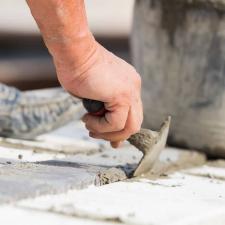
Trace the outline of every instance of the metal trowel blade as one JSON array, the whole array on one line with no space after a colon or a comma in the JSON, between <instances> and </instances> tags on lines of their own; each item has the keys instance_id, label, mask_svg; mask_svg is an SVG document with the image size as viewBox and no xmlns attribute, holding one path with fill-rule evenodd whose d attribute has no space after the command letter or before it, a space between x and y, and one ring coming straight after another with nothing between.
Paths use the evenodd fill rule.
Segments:
<instances>
[{"instance_id":1,"label":"metal trowel blade","mask_svg":"<svg viewBox=\"0 0 225 225\"><path fill-rule=\"evenodd\" d=\"M141 129L138 133L131 136L128 140L129 142L141 151L143 152L143 156L133 174L133 176L139 176L146 173L150 172L155 163L159 157L160 154L165 147L167 140L171 121L171 117L168 117L164 123L162 125L159 132L152 131L147 129Z\"/></svg>"}]
</instances>

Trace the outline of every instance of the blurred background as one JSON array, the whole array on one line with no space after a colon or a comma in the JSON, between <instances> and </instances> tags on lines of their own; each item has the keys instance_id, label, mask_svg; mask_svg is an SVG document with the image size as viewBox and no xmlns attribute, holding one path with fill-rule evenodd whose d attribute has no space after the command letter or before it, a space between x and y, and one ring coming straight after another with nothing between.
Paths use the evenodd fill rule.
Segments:
<instances>
[{"instance_id":1,"label":"blurred background","mask_svg":"<svg viewBox=\"0 0 225 225\"><path fill-rule=\"evenodd\" d=\"M56 78L54 66L46 48L44 45L38 29L30 13L25 1L5 0L1 0L0 3L0 82L18 87L22 90L37 89L41 88L54 87L59 85ZM131 29L134 0L113 0L109 1L103 0L86 0L86 6L90 27L98 41L108 49L128 61L130 61L129 46L129 36Z\"/></svg>"}]
</instances>

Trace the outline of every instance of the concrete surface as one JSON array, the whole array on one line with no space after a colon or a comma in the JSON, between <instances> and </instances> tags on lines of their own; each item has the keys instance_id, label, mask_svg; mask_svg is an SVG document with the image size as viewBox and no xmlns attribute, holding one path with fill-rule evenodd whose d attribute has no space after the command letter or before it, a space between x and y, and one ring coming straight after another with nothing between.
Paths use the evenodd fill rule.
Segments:
<instances>
[{"instance_id":1,"label":"concrete surface","mask_svg":"<svg viewBox=\"0 0 225 225\"><path fill-rule=\"evenodd\" d=\"M55 165L48 164L44 165L31 163L21 163L17 164L6 165L0 168L0 204L11 202L21 199L29 197L33 197L38 196L43 194L64 192L70 189L75 188L79 189L95 183L96 182L96 169L88 166L88 172L86 167L79 164L59 163Z\"/></svg>"},{"instance_id":2,"label":"concrete surface","mask_svg":"<svg viewBox=\"0 0 225 225\"><path fill-rule=\"evenodd\" d=\"M5 142L0 142L0 224L9 225L31 225L52 223L57 224L83 224L87 225L104 224L132 224L143 225L148 224L161 225L165 224L170 225L223 225L225 221L225 169L223 161L206 163L204 156L198 153L171 148L167 148L161 153L159 162L152 172L157 176L148 176L126 180L98 187L99 173L108 169L120 166L123 171L123 166L135 166L142 157L141 153L126 143L120 150L112 150L107 143L90 139L81 121L74 121L62 128L50 133L37 137L38 140L27 143L20 140L14 140L5 147ZM72 141L77 144L73 151L61 153L57 147L59 142L63 141L63 146L70 146ZM37 143L41 143L45 148L36 148ZM96 146L95 152L90 146ZM12 142L18 142L16 146ZM19 145L20 141L24 144Z\"/></svg>"},{"instance_id":3,"label":"concrete surface","mask_svg":"<svg viewBox=\"0 0 225 225\"><path fill-rule=\"evenodd\" d=\"M142 224L193 225L208 224L206 225L224 224L225 220L225 182L214 179L208 179L200 177L192 176L180 172L172 175L167 179L160 179L156 181L142 180L134 182L122 182L104 186L98 188L93 187L80 191L71 191L65 194L56 196L47 196L20 202L17 205L21 207L25 207L42 211L49 211L75 217L90 218L101 221L115 221L127 224Z\"/></svg>"},{"instance_id":4,"label":"concrete surface","mask_svg":"<svg viewBox=\"0 0 225 225\"><path fill-rule=\"evenodd\" d=\"M88 132L84 128L82 121L76 121L50 133L38 137L33 141L28 141L12 139L4 139L0 140L0 145L2 144L0 155L0 204L7 202L13 202L25 198L35 197L40 195L52 193L61 193L71 189L83 189L90 185L94 185L98 186L104 184L104 178L108 179L106 172L112 168L119 167L118 172L122 171L122 174L107 180L108 183L125 179L124 174L135 169L143 154L127 143L118 151L111 149L108 144L101 141L95 142L87 137ZM184 151L180 151L168 148L160 156L160 163L163 164L163 170L160 165L160 172L164 174L171 167L176 170L181 167L184 168L188 164L194 165L194 163L201 164L204 159L201 154ZM156 176L160 176L157 169L156 167ZM200 160L193 161L193 153L195 158ZM9 147L2 147L7 145Z\"/></svg>"},{"instance_id":5,"label":"concrete surface","mask_svg":"<svg viewBox=\"0 0 225 225\"><path fill-rule=\"evenodd\" d=\"M30 209L21 207L13 206L2 206L0 209L1 215L5 215L0 217L0 224L9 225L15 225L13 224L22 225L49 225L49 223L51 223L55 225L63 225L61 224L70 225L115 225L115 223L113 222L104 222L98 221L82 218L77 218L60 214L52 213Z\"/></svg>"}]
</instances>

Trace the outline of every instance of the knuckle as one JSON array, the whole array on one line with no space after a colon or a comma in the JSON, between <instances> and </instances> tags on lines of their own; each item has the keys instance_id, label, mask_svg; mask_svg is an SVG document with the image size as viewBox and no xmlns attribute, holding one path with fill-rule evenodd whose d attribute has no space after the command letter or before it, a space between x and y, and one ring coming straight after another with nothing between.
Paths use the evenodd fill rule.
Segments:
<instances>
[{"instance_id":1,"label":"knuckle","mask_svg":"<svg viewBox=\"0 0 225 225\"><path fill-rule=\"evenodd\" d=\"M141 125L138 125L130 127L129 131L130 135L132 135L140 131L141 127Z\"/></svg>"},{"instance_id":2,"label":"knuckle","mask_svg":"<svg viewBox=\"0 0 225 225\"><path fill-rule=\"evenodd\" d=\"M111 123L110 123L112 131L119 131L123 130L125 126L126 120L125 120L121 117L117 115L117 116L112 117L111 119Z\"/></svg>"},{"instance_id":3,"label":"knuckle","mask_svg":"<svg viewBox=\"0 0 225 225\"><path fill-rule=\"evenodd\" d=\"M118 93L117 99L119 102L123 102L123 104L129 104L130 100L131 102L132 97L132 93L133 91L130 86L125 87L119 94Z\"/></svg>"},{"instance_id":4,"label":"knuckle","mask_svg":"<svg viewBox=\"0 0 225 225\"><path fill-rule=\"evenodd\" d=\"M92 124L88 123L86 123L85 126L87 130L93 132L97 132L97 129L92 126Z\"/></svg>"},{"instance_id":5,"label":"knuckle","mask_svg":"<svg viewBox=\"0 0 225 225\"><path fill-rule=\"evenodd\" d=\"M128 139L131 135L128 129L124 129L124 130L121 134L119 141L123 141Z\"/></svg>"},{"instance_id":6,"label":"knuckle","mask_svg":"<svg viewBox=\"0 0 225 225\"><path fill-rule=\"evenodd\" d=\"M94 132L94 130L87 126L86 125L86 129L91 132Z\"/></svg>"},{"instance_id":7,"label":"knuckle","mask_svg":"<svg viewBox=\"0 0 225 225\"><path fill-rule=\"evenodd\" d=\"M115 131L119 131L124 129L124 124L120 122L114 122L113 126L112 127Z\"/></svg>"}]
</instances>

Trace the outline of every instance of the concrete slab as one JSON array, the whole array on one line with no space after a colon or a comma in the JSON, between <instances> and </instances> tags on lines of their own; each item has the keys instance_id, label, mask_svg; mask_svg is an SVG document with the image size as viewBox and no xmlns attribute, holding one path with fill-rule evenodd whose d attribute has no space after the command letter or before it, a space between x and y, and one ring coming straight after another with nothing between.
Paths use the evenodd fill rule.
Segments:
<instances>
[{"instance_id":1,"label":"concrete slab","mask_svg":"<svg viewBox=\"0 0 225 225\"><path fill-rule=\"evenodd\" d=\"M94 186L126 179L125 173L120 174L125 169L135 167L143 155L133 147L125 143L121 149L113 150L106 142L88 139L88 134L81 122L77 121L48 134L37 137L36 141L25 143L23 147L17 145L18 149L11 147L0 147L0 224L15 224L15 218L23 225L48 224L55 221L62 223L85 224L89 225L102 224L149 224L160 225L164 224L173 225L208 225L214 224L221 225L225 223L225 182L224 178L225 168L223 163L213 162L200 166L205 163L205 156L199 153L172 148L166 148L161 154L159 160L149 175L137 178L98 187ZM59 151L58 145L69 146L70 150L63 153ZM115 174L115 167L119 168L112 179L104 180L108 176L107 171L112 170L110 174ZM90 146L96 146L96 151L92 152ZM35 146L42 144L42 148L37 148L34 152ZM19 159L19 155L24 156Z\"/></svg>"},{"instance_id":2,"label":"concrete slab","mask_svg":"<svg viewBox=\"0 0 225 225\"><path fill-rule=\"evenodd\" d=\"M13 139L3 139L0 143L0 171L0 204L7 202L15 202L21 199L29 198L47 194L57 193L61 193L71 189L80 189L85 188L91 185L101 185L126 179L127 177L126 173L134 169L142 157L142 153L127 143L125 143L121 149L117 150L112 149L107 142L90 139L81 121L74 121L69 124L55 131L39 136L33 141L29 141ZM205 162L204 155L194 152L180 151L176 149L168 148L160 154L160 159L149 178L157 178L162 175L164 177L172 172L188 166L192 166L200 165ZM10 147L3 147L5 145Z\"/></svg>"},{"instance_id":3,"label":"concrete slab","mask_svg":"<svg viewBox=\"0 0 225 225\"><path fill-rule=\"evenodd\" d=\"M101 168L94 167L73 163L59 163L56 165L46 164L44 165L32 163L14 163L0 167L0 204L11 202L14 202L20 199L28 198L51 193L61 193L66 191L70 189L80 189L90 186L88 185L98 184L99 182L97 175Z\"/></svg>"},{"instance_id":4,"label":"concrete slab","mask_svg":"<svg viewBox=\"0 0 225 225\"><path fill-rule=\"evenodd\" d=\"M170 175L168 179L160 179L153 181L142 179L136 182L121 182L108 185L97 188L93 187L79 191L70 191L64 194L55 196L46 196L24 201L17 203L21 207L25 207L40 210L48 211L48 210L65 215L89 218L95 220L115 220L128 224L149 224L160 225L164 224L171 225L210 225L214 224L221 225L225 224L225 197L224 193L225 187L225 182L223 181L219 184L212 182L206 178L188 175L183 173L178 173Z\"/></svg>"},{"instance_id":5,"label":"concrete slab","mask_svg":"<svg viewBox=\"0 0 225 225\"><path fill-rule=\"evenodd\" d=\"M3 166L0 167L0 204L8 202L15 202L22 199L34 197L42 195L66 192L71 189L82 189L92 185L98 186L127 179L127 174L136 167L141 157L142 157L139 151L132 147L123 147L125 148L117 151L113 150L106 150L100 153L88 155L80 154L72 156L70 155L62 155L58 158L36 162L24 162L19 163L20 159L16 159L14 154L11 159L6 158L0 161ZM190 157L192 153L171 149L167 149L161 153L160 159L157 165L160 164L160 171L158 166L153 172L155 176L147 176L148 179L155 179L161 176L165 177L165 170L167 170L168 174L181 168L185 168L186 163L195 165L194 162L188 161L187 157L185 162L183 159L184 155L189 155ZM172 172L168 169L172 167ZM35 161L35 156L33 159Z\"/></svg>"}]
</instances>

